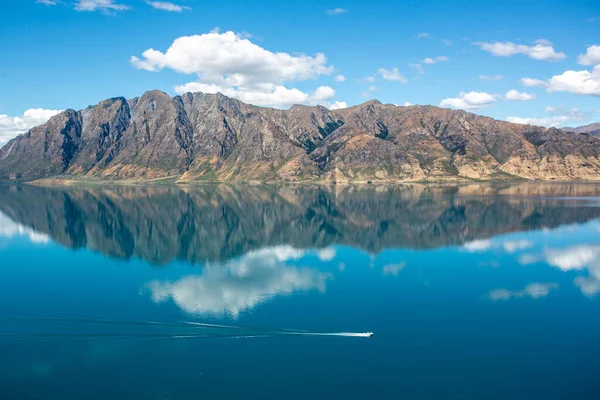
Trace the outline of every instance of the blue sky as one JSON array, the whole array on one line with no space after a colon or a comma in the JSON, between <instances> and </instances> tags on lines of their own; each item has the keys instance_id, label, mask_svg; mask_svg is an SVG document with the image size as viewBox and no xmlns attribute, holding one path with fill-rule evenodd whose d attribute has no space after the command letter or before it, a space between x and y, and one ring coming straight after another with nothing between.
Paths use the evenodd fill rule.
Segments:
<instances>
[{"instance_id":1,"label":"blue sky","mask_svg":"<svg viewBox=\"0 0 600 400\"><path fill-rule=\"evenodd\" d=\"M430 104L467 110L501 119L546 125L575 126L600 120L600 23L600 2L596 1L374 1L235 1L174 0L169 2L134 0L0 0L0 143L40 122L59 110L84 107L114 96L135 97L150 89L159 89L173 95L187 90L224 93L254 104L286 108L295 103L322 104L331 107L351 106L373 98L393 104Z\"/></svg>"}]
</instances>

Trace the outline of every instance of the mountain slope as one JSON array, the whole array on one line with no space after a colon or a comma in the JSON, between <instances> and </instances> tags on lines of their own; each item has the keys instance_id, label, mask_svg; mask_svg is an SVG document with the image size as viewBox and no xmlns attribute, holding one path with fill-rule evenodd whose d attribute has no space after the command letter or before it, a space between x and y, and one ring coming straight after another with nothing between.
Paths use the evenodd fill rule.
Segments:
<instances>
[{"instance_id":1,"label":"mountain slope","mask_svg":"<svg viewBox=\"0 0 600 400\"><path fill-rule=\"evenodd\" d=\"M0 151L0 180L32 180L57 176L112 180L138 180L169 179L181 182L206 181L293 181L320 180L343 181L388 181L521 178L539 180L600 180L600 139L587 135L568 133L555 129L509 123L464 112L428 106L401 107L372 101L350 108L332 111L320 106L294 106L287 110L261 108L218 94L190 93L172 98L161 91L150 91L136 99L113 98L80 111L68 110L6 144Z\"/></svg>"}]
</instances>

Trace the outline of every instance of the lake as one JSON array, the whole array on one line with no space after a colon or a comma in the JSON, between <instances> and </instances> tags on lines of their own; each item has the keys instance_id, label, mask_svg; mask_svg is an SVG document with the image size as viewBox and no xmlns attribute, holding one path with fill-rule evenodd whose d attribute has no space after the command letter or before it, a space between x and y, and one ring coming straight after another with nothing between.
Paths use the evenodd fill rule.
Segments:
<instances>
[{"instance_id":1,"label":"lake","mask_svg":"<svg viewBox=\"0 0 600 400\"><path fill-rule=\"evenodd\" d=\"M162 186L107 186L46 188L27 185L0 185L0 393L1 399L172 399L600 399L600 184L481 184L458 185L328 186L207 185L192 187ZM372 338L321 334L374 332Z\"/></svg>"}]
</instances>

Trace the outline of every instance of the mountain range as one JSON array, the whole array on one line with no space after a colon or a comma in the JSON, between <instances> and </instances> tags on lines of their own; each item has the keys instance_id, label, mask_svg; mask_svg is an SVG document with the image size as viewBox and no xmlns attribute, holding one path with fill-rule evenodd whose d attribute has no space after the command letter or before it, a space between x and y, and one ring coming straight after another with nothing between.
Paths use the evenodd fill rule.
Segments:
<instances>
[{"instance_id":1,"label":"mountain range","mask_svg":"<svg viewBox=\"0 0 600 400\"><path fill-rule=\"evenodd\" d=\"M568 133L558 129L510 123L461 111L428 106L402 107L373 100L350 108L331 110L321 106L293 106L287 110L272 109L253 106L220 94L189 93L173 97L159 91L150 91L137 98L128 100L122 97L109 99L79 111L69 109L53 117L49 121L10 141L0 151L0 180L28 181L51 178L61 180L105 180L130 182L173 181L178 183L236 181L334 181L343 182L430 181L463 179L600 180L600 139L589 134Z\"/></svg>"},{"instance_id":2,"label":"mountain range","mask_svg":"<svg viewBox=\"0 0 600 400\"><path fill-rule=\"evenodd\" d=\"M579 133L583 133L591 135L600 136L600 123L593 123L591 124L590 124L574 128L570 127L566 127L560 129L568 132Z\"/></svg>"}]
</instances>

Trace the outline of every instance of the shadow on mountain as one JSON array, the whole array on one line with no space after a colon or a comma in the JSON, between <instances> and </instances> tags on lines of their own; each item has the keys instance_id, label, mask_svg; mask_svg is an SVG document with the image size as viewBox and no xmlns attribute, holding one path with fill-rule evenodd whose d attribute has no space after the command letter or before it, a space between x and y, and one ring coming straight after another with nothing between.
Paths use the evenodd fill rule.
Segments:
<instances>
[{"instance_id":1,"label":"shadow on mountain","mask_svg":"<svg viewBox=\"0 0 600 400\"><path fill-rule=\"evenodd\" d=\"M474 184L459 186L400 185L396 186L327 186L207 185L191 187L165 186L112 186L51 188L23 185L0 185L0 212L22 225L72 249L84 248L122 259L139 258L155 264L165 264L174 260L190 262L222 261L241 256L253 250L269 246L289 245L295 248L322 248L333 245L346 245L375 253L387 248L405 248L424 249L455 245L504 233L555 227L564 224L580 223L600 217L600 207L589 202L590 198L600 195L600 186L589 184L524 184Z\"/></svg>"}]
</instances>

